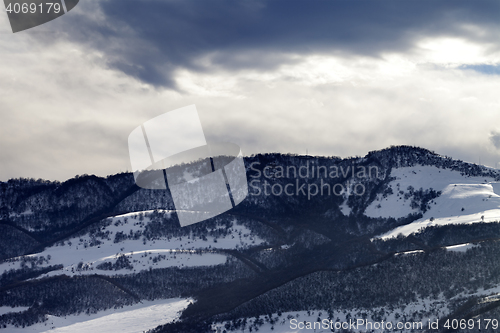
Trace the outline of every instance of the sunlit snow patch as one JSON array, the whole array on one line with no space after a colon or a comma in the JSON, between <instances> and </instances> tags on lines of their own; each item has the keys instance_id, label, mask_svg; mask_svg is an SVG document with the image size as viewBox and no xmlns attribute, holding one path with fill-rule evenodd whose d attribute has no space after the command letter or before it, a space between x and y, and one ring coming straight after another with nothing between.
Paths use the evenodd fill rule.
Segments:
<instances>
[{"instance_id":1,"label":"sunlit snow patch","mask_svg":"<svg viewBox=\"0 0 500 333\"><path fill-rule=\"evenodd\" d=\"M48 321L24 328L9 327L9 332L26 332L59 333L107 333L111 332L130 333L138 333L143 332L173 321L179 318L180 314L192 301L191 299L184 299L176 298L174 299L147 301L118 309L110 309L92 315L82 314L63 317L49 316Z\"/></svg>"}]
</instances>

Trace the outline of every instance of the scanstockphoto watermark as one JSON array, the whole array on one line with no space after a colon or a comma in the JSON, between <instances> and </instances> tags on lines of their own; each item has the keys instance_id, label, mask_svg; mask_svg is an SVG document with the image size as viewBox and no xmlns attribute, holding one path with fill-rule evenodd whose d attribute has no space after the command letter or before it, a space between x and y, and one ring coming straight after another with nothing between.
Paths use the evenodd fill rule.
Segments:
<instances>
[{"instance_id":1,"label":"scanstockphoto watermark","mask_svg":"<svg viewBox=\"0 0 500 333\"><path fill-rule=\"evenodd\" d=\"M249 194L252 196L258 196L262 195L269 196L279 196L283 195L290 196L307 196L308 200L316 196L332 195L336 196L351 195L363 196L366 192L366 187L362 181L373 178L379 178L379 170L377 166L370 166L354 165L342 166L334 165L330 166L320 165L314 165L314 162L307 161L306 164L299 167L293 165L285 166L266 165L263 169L261 162L253 162L250 166L251 172L249 185L252 190Z\"/></svg>"},{"instance_id":2,"label":"scanstockphoto watermark","mask_svg":"<svg viewBox=\"0 0 500 333\"><path fill-rule=\"evenodd\" d=\"M342 331L346 330L357 331L363 331L384 330L388 331L393 330L413 330L411 331L422 330L426 326L421 322L400 322L394 323L387 321L375 322L364 319L358 319L346 321L336 321L325 319L316 322L306 321L298 321L298 319L292 319L290 322L290 329L309 330L313 330L320 329L333 331ZM427 327L430 329L437 329L438 326L437 322L432 322L429 320Z\"/></svg>"}]
</instances>

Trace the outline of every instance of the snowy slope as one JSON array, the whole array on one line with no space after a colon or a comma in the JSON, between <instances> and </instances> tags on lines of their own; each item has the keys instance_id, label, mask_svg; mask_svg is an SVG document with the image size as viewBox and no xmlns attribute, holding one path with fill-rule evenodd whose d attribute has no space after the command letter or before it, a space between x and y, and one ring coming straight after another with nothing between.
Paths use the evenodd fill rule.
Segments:
<instances>
[{"instance_id":1,"label":"snowy slope","mask_svg":"<svg viewBox=\"0 0 500 333\"><path fill-rule=\"evenodd\" d=\"M470 185L475 186L493 182L493 178L461 176L460 172L446 169L442 169L432 166L416 166L412 167L404 167L391 170L391 177L396 178L388 184L394 194L388 195L385 199L380 193L377 197L365 210L366 215L372 217L392 217L397 218L404 217L417 210L411 208L409 199L405 199L404 194L408 193L408 187L427 189L433 189L436 191L443 191L451 185L460 184L465 186ZM456 194L453 198L460 198ZM432 211L435 211L435 207L431 207ZM441 212L447 214L448 210Z\"/></svg>"},{"instance_id":2,"label":"snowy slope","mask_svg":"<svg viewBox=\"0 0 500 333\"><path fill-rule=\"evenodd\" d=\"M24 328L8 327L8 332L67 333L107 333L111 332L130 333L141 333L145 331L178 319L180 312L186 308L193 300L176 298L164 300L147 301L118 309L112 309L89 315L83 314L71 316L67 316L63 318L50 316L46 322L37 324Z\"/></svg>"},{"instance_id":3,"label":"snowy slope","mask_svg":"<svg viewBox=\"0 0 500 333\"><path fill-rule=\"evenodd\" d=\"M410 186L417 189L441 191L441 195L430 202L430 209L425 212L422 217L410 224L399 227L378 237L385 238L395 237L400 234L406 236L428 226L451 224L456 224L500 221L500 183L494 182L492 178L462 176L459 172L428 166L416 166L394 169L391 174L395 179L388 184L393 193L384 197L380 194L365 211L366 216L377 217L392 217L396 218L405 217L420 210L411 207L411 198L405 197Z\"/></svg>"},{"instance_id":4,"label":"snowy slope","mask_svg":"<svg viewBox=\"0 0 500 333\"><path fill-rule=\"evenodd\" d=\"M381 332L386 331L411 332L411 329L404 329L404 324L412 326L422 323L422 327L428 324L429 320L434 320L448 314L449 310L442 298L432 299L428 298L424 298L393 309L384 308L362 309L337 309L333 311L333 331L338 332L342 331L342 325L346 329L356 332ZM254 326L257 326L259 332L287 333L303 333L307 332L324 333L328 333L332 332L331 327L332 323L328 319L328 312L323 310L313 310L307 311L285 312L279 315L275 313L271 317L265 316L260 316L261 324L255 325L255 318L250 318L247 322L246 328L232 329L226 327L227 322L214 324L212 327L218 333L226 332L239 333L249 332L249 327L252 327L252 331L256 331ZM385 323L390 322L394 330L388 330L376 329L377 325L376 323L380 324L383 320ZM403 330L397 330L396 325L403 325ZM421 318L411 316L415 313L420 314ZM423 331L415 326L414 332ZM384 313L381 320L379 314L380 312ZM364 320L363 324L357 320ZM360 323L359 327L356 323Z\"/></svg>"},{"instance_id":5,"label":"snowy slope","mask_svg":"<svg viewBox=\"0 0 500 333\"><path fill-rule=\"evenodd\" d=\"M64 242L64 245L57 244L37 254L10 259L0 264L0 274L8 270L21 268L26 260L35 260L44 261L38 267L61 264L65 267L61 270L53 271L43 276L51 276L61 274L71 275L92 274L112 275L119 274L127 274L153 268L207 266L222 264L226 263L227 255L216 253L218 249L232 249L260 244L264 241L251 234L249 229L234 220L228 236L215 238L208 235L205 240L193 237L166 238L145 242L141 239L128 239L115 243L112 238L118 233L130 234L140 230L150 222L148 217L136 218L142 214L151 212L146 211L126 214L108 218L108 224L102 231L109 232L110 240L104 240L97 246L89 246L92 240L89 234L79 237L75 237ZM130 262L132 269L105 270L95 267L106 262L115 263L120 256L126 257ZM163 212L168 215L170 211Z\"/></svg>"},{"instance_id":6,"label":"snowy slope","mask_svg":"<svg viewBox=\"0 0 500 333\"><path fill-rule=\"evenodd\" d=\"M229 257L219 250L244 248L265 243L235 218L229 223L222 225L215 223L204 226L201 222L198 228L206 227L208 233L202 238L193 236L192 232L180 237L174 237L168 234L147 240L142 236L135 239L130 237L117 239L116 235L133 235L137 232L141 232L153 221L149 214L154 211L143 211L114 216L105 220L98 229L103 236L97 237L90 232L71 238L47 248L41 253L8 259L0 264L0 274L10 270L34 266L40 268L56 265L63 265L62 269L52 271L35 278L37 279L64 274L69 276L90 274L111 275L136 273L151 268L209 266L225 264ZM7 332L55 332L59 333L70 332L112 332L139 333L172 321L178 318L179 314L193 300L183 299L146 301L119 309L111 309L88 315L84 314L61 317L49 316L48 321L21 329L11 326L7 328ZM127 258L129 266L112 268L107 270L102 269L103 264L115 265L120 258ZM0 314L26 311L28 307L0 307ZM219 236L210 236L210 232L219 230L224 230L224 234L215 232ZM166 218L170 217L171 211L162 211Z\"/></svg>"}]
</instances>

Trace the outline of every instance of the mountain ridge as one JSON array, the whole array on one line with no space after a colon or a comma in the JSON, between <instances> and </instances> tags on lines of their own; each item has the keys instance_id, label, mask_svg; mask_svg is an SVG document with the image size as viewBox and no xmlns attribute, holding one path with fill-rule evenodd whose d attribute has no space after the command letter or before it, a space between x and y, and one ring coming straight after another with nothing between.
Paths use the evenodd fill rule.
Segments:
<instances>
[{"instance_id":1,"label":"mountain ridge","mask_svg":"<svg viewBox=\"0 0 500 333\"><path fill-rule=\"evenodd\" d=\"M415 301L414 289L433 304L433 316L443 313L450 314L481 287L486 289L500 285L495 257L500 236L500 215L494 215L456 225L457 217L449 216L451 223L439 223L451 211L454 215L461 199L476 207L479 212L497 206L495 189L500 173L496 170L445 157L425 149L407 146L397 146L350 158L301 156L290 154L261 154L245 158L249 190L249 196L232 210L208 220L181 229L168 191L146 190L136 187L129 172L106 177L80 176L62 183L37 180L16 179L0 183L1 221L0 306L22 306L29 310L1 315L0 322L6 325L32 325L47 320L48 315L65 316L87 311L103 311L115 305L126 306L138 301L182 297L194 299L177 322L158 328L156 332L201 331L218 322L235 323L243 317L320 308L331 316L339 309L346 311L356 303L371 313L370 306L394 306ZM354 301L358 291L367 289L357 280L372 284L386 285L385 276L397 270L399 264L410 270L390 277L408 288L373 294L374 302ZM440 267L445 259L462 276L475 276L474 280L455 279L464 289L450 289ZM426 268L425 285L412 286L403 280L414 281L418 264ZM319 300L295 292L293 288L326 295ZM449 247L472 242L480 244L457 252ZM348 289L322 284L320 276L338 286L340 282ZM99 296L84 289L93 285L102 291ZM482 259L483 267L472 261L473 252ZM254 328L264 325L258 320L251 322ZM463 184L460 191L453 191L454 184ZM407 234L398 232L399 228L410 228ZM375 175L361 172L369 169L377 171ZM293 188L293 195L287 195L285 191ZM446 289L445 297L438 293Z\"/></svg>"}]
</instances>

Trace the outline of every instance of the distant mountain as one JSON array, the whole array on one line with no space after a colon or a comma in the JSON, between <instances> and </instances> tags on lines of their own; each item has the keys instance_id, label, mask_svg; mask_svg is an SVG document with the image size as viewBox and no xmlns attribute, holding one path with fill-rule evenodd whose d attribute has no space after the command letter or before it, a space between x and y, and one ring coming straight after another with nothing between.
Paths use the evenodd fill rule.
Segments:
<instances>
[{"instance_id":1,"label":"distant mountain","mask_svg":"<svg viewBox=\"0 0 500 333\"><path fill-rule=\"evenodd\" d=\"M367 322L428 322L439 320L439 329L446 329L447 319L485 319L497 317L500 294L500 171L452 159L421 148L398 146L350 158L301 156L286 154L262 154L244 158L250 190L247 198L235 208L209 220L181 228L168 190L146 190L135 186L132 174L124 173L105 178L83 175L62 183L30 179L15 179L0 183L0 325L39 328L48 323L56 325L53 316L85 319L80 316L157 300L184 298L186 307L179 318L156 328L154 332L255 331L294 332L301 329L306 332L308 323L319 332L330 332L334 324L360 318ZM153 319L147 329L153 329L158 323Z\"/></svg>"}]
</instances>

